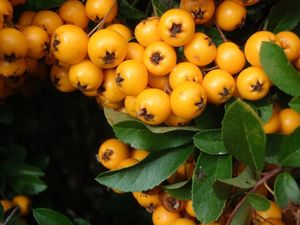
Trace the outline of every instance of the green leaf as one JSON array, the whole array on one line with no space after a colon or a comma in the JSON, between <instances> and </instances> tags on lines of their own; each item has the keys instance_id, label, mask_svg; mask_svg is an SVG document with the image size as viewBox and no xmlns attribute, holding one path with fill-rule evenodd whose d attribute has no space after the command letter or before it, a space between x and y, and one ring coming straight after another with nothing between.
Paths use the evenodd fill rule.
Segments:
<instances>
[{"instance_id":1,"label":"green leaf","mask_svg":"<svg viewBox=\"0 0 300 225\"><path fill-rule=\"evenodd\" d=\"M287 207L290 203L300 203L300 191L297 183L293 176L289 173L288 172L284 172L279 175L276 178L274 186L275 199L277 204L279 205L279 207L283 208Z\"/></svg>"},{"instance_id":2,"label":"green leaf","mask_svg":"<svg viewBox=\"0 0 300 225\"><path fill-rule=\"evenodd\" d=\"M172 148L180 146L191 142L192 138L193 132L187 131L173 131L165 133L153 133L147 129L147 128L143 123L135 121L124 121L113 125L113 130L117 138L137 149L145 149L148 151L155 151Z\"/></svg>"},{"instance_id":3,"label":"green leaf","mask_svg":"<svg viewBox=\"0 0 300 225\"><path fill-rule=\"evenodd\" d=\"M118 8L121 16L127 19L138 20L139 20L146 17L146 15L141 11L135 8L126 0L119 0L118 2L119 6Z\"/></svg>"},{"instance_id":4,"label":"green leaf","mask_svg":"<svg viewBox=\"0 0 300 225\"><path fill-rule=\"evenodd\" d=\"M99 183L112 188L120 190L124 192L132 192L145 191L150 189L158 185L167 178L174 173L177 169L190 155L194 151L193 146L189 145L187 146L183 146L169 150L159 151L150 153L149 156L137 164L131 167L116 171L111 171L100 174L96 179Z\"/></svg>"},{"instance_id":5,"label":"green leaf","mask_svg":"<svg viewBox=\"0 0 300 225\"><path fill-rule=\"evenodd\" d=\"M156 16L161 16L163 13L169 9L176 7L174 6L176 5L174 0L151 0L153 8L154 14L158 15Z\"/></svg>"},{"instance_id":6,"label":"green leaf","mask_svg":"<svg viewBox=\"0 0 300 225\"><path fill-rule=\"evenodd\" d=\"M37 177L33 176L23 175L24 176L20 176L10 177L12 178L8 179L8 182L11 188L17 193L29 195L34 195L39 193L43 191L47 188L47 186L42 180Z\"/></svg>"},{"instance_id":7,"label":"green leaf","mask_svg":"<svg viewBox=\"0 0 300 225\"><path fill-rule=\"evenodd\" d=\"M267 30L269 30L275 33L282 31L288 30L292 30L299 24L300 20L300 2L297 0L281 0L274 6L270 12L269 17L267 21Z\"/></svg>"},{"instance_id":8,"label":"green leaf","mask_svg":"<svg viewBox=\"0 0 300 225\"><path fill-rule=\"evenodd\" d=\"M267 135L266 152L266 159L265 157L266 162L273 164L278 164L278 156L282 145L285 141L286 140L286 136L285 135L277 134L269 134Z\"/></svg>"},{"instance_id":9,"label":"green leaf","mask_svg":"<svg viewBox=\"0 0 300 225\"><path fill-rule=\"evenodd\" d=\"M2 104L0 104L0 125L1 123L7 125L8 125L12 124L13 120L13 112L11 108L6 105Z\"/></svg>"},{"instance_id":10,"label":"green leaf","mask_svg":"<svg viewBox=\"0 0 300 225\"><path fill-rule=\"evenodd\" d=\"M38 223L40 225L73 225L73 223L67 217L62 214L50 209L42 208L38 208L33 210L33 215L35 219Z\"/></svg>"},{"instance_id":11,"label":"green leaf","mask_svg":"<svg viewBox=\"0 0 300 225\"><path fill-rule=\"evenodd\" d=\"M233 103L229 106L224 116L222 124L222 138L224 142L227 152L253 169L261 171L264 167L265 150L266 140L266 136L263 129L261 121L257 114L255 112L249 105L238 99Z\"/></svg>"},{"instance_id":12,"label":"green leaf","mask_svg":"<svg viewBox=\"0 0 300 225\"><path fill-rule=\"evenodd\" d=\"M216 28L211 26L207 26L199 25L197 26L196 27L196 32L200 32L204 33L212 39L213 43L217 46L218 46L223 43L223 40L220 34Z\"/></svg>"},{"instance_id":13,"label":"green leaf","mask_svg":"<svg viewBox=\"0 0 300 225\"><path fill-rule=\"evenodd\" d=\"M248 193L247 196L247 200L254 209L258 211L264 211L270 208L270 201L263 196L259 194L253 193Z\"/></svg>"},{"instance_id":14,"label":"green leaf","mask_svg":"<svg viewBox=\"0 0 300 225\"><path fill-rule=\"evenodd\" d=\"M213 130L207 130L199 132L193 137L194 143L197 148L206 153L214 155L220 155L225 154L227 153L225 148L224 143L221 136L221 131L220 129L217 129Z\"/></svg>"},{"instance_id":15,"label":"green leaf","mask_svg":"<svg viewBox=\"0 0 300 225\"><path fill-rule=\"evenodd\" d=\"M207 26L209 27L205 27L205 34L206 34L211 38L212 38L213 41L216 46L218 46L224 42L220 34L217 29L211 26Z\"/></svg>"},{"instance_id":16,"label":"green leaf","mask_svg":"<svg viewBox=\"0 0 300 225\"><path fill-rule=\"evenodd\" d=\"M267 11L269 7L268 5L272 4L271 1L266 2L264 1L262 2L259 3L261 4L257 4L250 6L252 7L247 7L247 20L250 19L256 23L262 22L260 21L265 18L266 14L266 9Z\"/></svg>"},{"instance_id":17,"label":"green leaf","mask_svg":"<svg viewBox=\"0 0 300 225\"><path fill-rule=\"evenodd\" d=\"M41 10L55 8L60 6L65 0L28 0L26 4L29 9L39 11Z\"/></svg>"},{"instance_id":18,"label":"green leaf","mask_svg":"<svg viewBox=\"0 0 300 225\"><path fill-rule=\"evenodd\" d=\"M278 157L280 165L281 165L285 167L300 167L300 140L300 127L299 127L288 137L286 138L285 142L281 145L279 153L279 157Z\"/></svg>"},{"instance_id":19,"label":"green leaf","mask_svg":"<svg viewBox=\"0 0 300 225\"><path fill-rule=\"evenodd\" d=\"M231 177L232 171L232 160L231 156L227 155L223 156L217 156L209 155L205 153L201 153L196 165L195 171L193 176L192 191L192 197L193 207L196 213L198 219L203 223L210 223L217 220L221 215L226 202L227 196L230 191L225 189L219 190L213 184L219 179L227 179ZM220 194L222 191L222 195Z\"/></svg>"},{"instance_id":20,"label":"green leaf","mask_svg":"<svg viewBox=\"0 0 300 225\"><path fill-rule=\"evenodd\" d=\"M127 121L138 121L138 120L132 117L128 114L127 113L119 112L109 108L105 107L104 108L104 114L108 123L112 126L120 122Z\"/></svg>"},{"instance_id":21,"label":"green leaf","mask_svg":"<svg viewBox=\"0 0 300 225\"><path fill-rule=\"evenodd\" d=\"M120 122L129 121L133 121L138 122L142 124L142 122L141 121L130 116L126 113L119 112L109 108L104 108L104 113L107 120L110 125L112 126ZM144 124L145 127L153 133L166 133L168 132L181 130L186 131L199 131L199 129L197 127L187 126L169 127L171 126L151 126Z\"/></svg>"},{"instance_id":22,"label":"green leaf","mask_svg":"<svg viewBox=\"0 0 300 225\"><path fill-rule=\"evenodd\" d=\"M240 175L236 177L228 179L219 179L220 182L233 186L243 189L249 189L255 186L257 181L255 180L255 176L253 171L252 171L250 167L246 167Z\"/></svg>"},{"instance_id":23,"label":"green leaf","mask_svg":"<svg viewBox=\"0 0 300 225\"><path fill-rule=\"evenodd\" d=\"M75 225L91 225L89 222L81 218L76 218L75 220L74 218Z\"/></svg>"},{"instance_id":24,"label":"green leaf","mask_svg":"<svg viewBox=\"0 0 300 225\"><path fill-rule=\"evenodd\" d=\"M260 60L264 70L270 79L279 89L288 94L292 96L296 96L300 94L300 77L299 73L288 60L282 48L275 44L270 42L263 42L260 49Z\"/></svg>"},{"instance_id":25,"label":"green leaf","mask_svg":"<svg viewBox=\"0 0 300 225\"><path fill-rule=\"evenodd\" d=\"M230 224L231 225L246 225L249 220L251 216L251 207L248 201L244 201L241 206L236 213L233 218Z\"/></svg>"},{"instance_id":26,"label":"green leaf","mask_svg":"<svg viewBox=\"0 0 300 225\"><path fill-rule=\"evenodd\" d=\"M262 100L247 102L247 104L249 104L254 107L257 111L263 123L264 123L268 122L272 115L273 110L273 106L272 102L268 101L264 99Z\"/></svg>"},{"instance_id":27,"label":"green leaf","mask_svg":"<svg viewBox=\"0 0 300 225\"><path fill-rule=\"evenodd\" d=\"M8 176L18 176L22 175L35 176L44 176L44 172L40 169L37 167L32 166L30 165L18 163L3 163L0 167Z\"/></svg>"},{"instance_id":28,"label":"green leaf","mask_svg":"<svg viewBox=\"0 0 300 225\"><path fill-rule=\"evenodd\" d=\"M211 105L207 105L205 109L195 120L197 127L202 130L211 129L216 129L221 127L221 123L224 113L224 109L223 107Z\"/></svg>"},{"instance_id":29,"label":"green leaf","mask_svg":"<svg viewBox=\"0 0 300 225\"><path fill-rule=\"evenodd\" d=\"M185 181L169 185L164 186L163 189L167 192L172 196L176 198L176 199L183 200L190 200L191 198L192 183L189 179L188 181Z\"/></svg>"},{"instance_id":30,"label":"green leaf","mask_svg":"<svg viewBox=\"0 0 300 225\"><path fill-rule=\"evenodd\" d=\"M291 108L299 113L300 113L300 95L299 95L295 97L287 104L291 107Z\"/></svg>"}]
</instances>

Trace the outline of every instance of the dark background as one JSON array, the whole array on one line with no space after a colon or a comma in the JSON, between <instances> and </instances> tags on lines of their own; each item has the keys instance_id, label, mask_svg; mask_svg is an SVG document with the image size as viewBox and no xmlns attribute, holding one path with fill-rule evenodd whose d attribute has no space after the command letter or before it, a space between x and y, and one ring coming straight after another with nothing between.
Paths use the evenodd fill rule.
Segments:
<instances>
[{"instance_id":1,"label":"dark background","mask_svg":"<svg viewBox=\"0 0 300 225\"><path fill-rule=\"evenodd\" d=\"M113 137L113 133L104 116L103 112L98 106L94 98L87 97L77 91L73 93L62 93L56 90L48 77L44 80L37 81L32 94L26 97L19 93L1 102L0 109L5 111L12 121L12 124L1 127L0 132L1 136L0 143L5 146L10 145L19 145L24 147L27 152L25 159L26 164L38 166L43 169L46 175L42 178L49 187L42 193L31 197L33 204L33 208L40 207L50 208L58 211L71 218L83 217L93 224L126 224L130 225L151 224L151 215L137 203L130 193L122 194L117 194L96 182L94 178L101 172L106 171L96 159L99 146L105 139ZM34 224L31 214L27 219L30 224ZM5 196L14 195L7 188Z\"/></svg>"}]
</instances>

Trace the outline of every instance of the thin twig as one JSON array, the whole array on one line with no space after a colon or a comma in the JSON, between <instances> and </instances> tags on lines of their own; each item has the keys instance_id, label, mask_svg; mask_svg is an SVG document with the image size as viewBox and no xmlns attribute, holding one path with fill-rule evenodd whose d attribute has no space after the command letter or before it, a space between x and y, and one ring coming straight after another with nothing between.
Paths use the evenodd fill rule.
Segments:
<instances>
[{"instance_id":1,"label":"thin twig","mask_svg":"<svg viewBox=\"0 0 300 225\"><path fill-rule=\"evenodd\" d=\"M17 207L15 207L11 213L9 215L4 221L3 223L0 223L0 225L4 225L8 224L14 215L15 215L19 208Z\"/></svg>"},{"instance_id":2,"label":"thin twig","mask_svg":"<svg viewBox=\"0 0 300 225\"><path fill-rule=\"evenodd\" d=\"M201 69L205 72L208 72L219 68L217 65L209 68L205 68Z\"/></svg>"},{"instance_id":3,"label":"thin twig","mask_svg":"<svg viewBox=\"0 0 300 225\"><path fill-rule=\"evenodd\" d=\"M172 89L169 83L170 82L165 81L164 84L164 92L167 92L165 93L170 94L172 91Z\"/></svg>"},{"instance_id":4,"label":"thin twig","mask_svg":"<svg viewBox=\"0 0 300 225\"><path fill-rule=\"evenodd\" d=\"M261 216L256 213L256 215L255 216L260 218L262 221L267 222L271 225L277 225L271 222L273 221L268 220L268 219Z\"/></svg>"},{"instance_id":5,"label":"thin twig","mask_svg":"<svg viewBox=\"0 0 300 225\"><path fill-rule=\"evenodd\" d=\"M264 182L264 185L267 190L274 196L275 196L273 189L272 191L271 189L267 183L268 182Z\"/></svg>"},{"instance_id":6,"label":"thin twig","mask_svg":"<svg viewBox=\"0 0 300 225\"><path fill-rule=\"evenodd\" d=\"M155 17L158 17L158 13L153 1L154 0L151 0L153 11Z\"/></svg>"},{"instance_id":7,"label":"thin twig","mask_svg":"<svg viewBox=\"0 0 300 225\"><path fill-rule=\"evenodd\" d=\"M279 173L283 171L283 168L276 168L268 173L263 177L256 183L255 187L254 187L248 192L251 193L252 193L256 191L259 187L261 185L271 178L278 174ZM232 212L226 223L226 225L230 225L231 222L234 216L240 208L245 201L246 201L247 197L247 195L245 195L237 205Z\"/></svg>"},{"instance_id":8,"label":"thin twig","mask_svg":"<svg viewBox=\"0 0 300 225\"><path fill-rule=\"evenodd\" d=\"M109 15L111 14L112 10L115 6L115 4L117 4L116 0L115 0L113 4L109 10L103 18L104 19L101 19L99 23L90 31L88 35L89 37L96 31L102 29Z\"/></svg>"},{"instance_id":9,"label":"thin twig","mask_svg":"<svg viewBox=\"0 0 300 225\"><path fill-rule=\"evenodd\" d=\"M215 25L215 26L223 41L223 42L227 42L228 41L226 37L220 27L216 24Z\"/></svg>"}]
</instances>

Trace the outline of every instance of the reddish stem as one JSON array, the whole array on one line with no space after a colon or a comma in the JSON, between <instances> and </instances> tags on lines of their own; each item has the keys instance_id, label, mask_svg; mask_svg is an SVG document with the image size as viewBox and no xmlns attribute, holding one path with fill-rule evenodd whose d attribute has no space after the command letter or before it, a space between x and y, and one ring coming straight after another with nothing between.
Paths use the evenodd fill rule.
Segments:
<instances>
[{"instance_id":1,"label":"reddish stem","mask_svg":"<svg viewBox=\"0 0 300 225\"><path fill-rule=\"evenodd\" d=\"M256 184L249 192L250 193L252 193L256 191L259 187L261 185L265 182L273 177L279 173L283 171L283 168L277 168L269 172L259 180ZM245 201L246 201L247 197L247 195L245 195L237 205L232 212L229 217L226 223L226 225L230 225L231 222L234 216L240 208Z\"/></svg>"}]
</instances>

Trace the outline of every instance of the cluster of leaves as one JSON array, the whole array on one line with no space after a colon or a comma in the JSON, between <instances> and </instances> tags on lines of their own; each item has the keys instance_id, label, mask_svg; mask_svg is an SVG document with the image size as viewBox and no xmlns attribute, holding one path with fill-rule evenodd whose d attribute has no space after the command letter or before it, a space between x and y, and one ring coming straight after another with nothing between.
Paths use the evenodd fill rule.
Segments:
<instances>
[{"instance_id":1,"label":"cluster of leaves","mask_svg":"<svg viewBox=\"0 0 300 225\"><path fill-rule=\"evenodd\" d=\"M272 114L272 105L275 100L300 112L300 78L299 73L288 61L282 49L273 43L263 43L260 52L260 57L263 68L274 85L269 95L260 101L252 102L233 99L223 106L209 106L190 126L180 127L152 127L132 118L125 114L106 109L105 114L117 138L137 149L145 149L150 152L149 157L132 167L116 171L111 171L100 174L96 179L100 184L127 192L145 191L160 185L173 196L179 199L192 199L197 218L205 224L217 220L222 214L227 202L236 201L236 196L230 195L232 187L238 188L245 196L234 212L231 224L245 224L248 220L251 208L258 210L266 210L269 206L269 201L261 195L253 193L262 183L272 176L276 176L274 188L276 202L282 208L287 207L289 203L300 203L300 191L292 168L300 168L300 142L300 128L288 136L277 134L266 135L262 127L270 118ZM264 10L271 1L264 1L248 11L250 22L275 33L285 30L293 30L299 34L300 15L299 11L300 6L298 1L290 0L286 1L279 1L271 10L267 17L263 16ZM192 180L170 185L164 185L164 181L192 154L198 157ZM169 8L175 6L164 4L170 1L151 1L154 11L159 15ZM222 40L214 27L207 28L200 26L196 29L209 33L217 45ZM233 162L238 160L248 167L238 176L232 178ZM262 176L266 163L274 164L278 167ZM242 32L248 33L245 39L258 27L251 26ZM238 42L245 41L234 33L229 37Z\"/></svg>"},{"instance_id":2,"label":"cluster of leaves","mask_svg":"<svg viewBox=\"0 0 300 225\"><path fill-rule=\"evenodd\" d=\"M126 191L141 191L150 189L158 185L172 174L183 163L196 147L201 151L193 177L193 182L167 186L166 190L179 199L195 199L194 207L200 220L207 223L217 219L221 214L229 193L224 192L224 186L218 187L219 182L243 189L249 189L255 187L259 181L258 177L266 162L288 168L300 167L299 154L299 147L300 129L297 129L291 136L284 136L279 134L265 135L261 123L268 121L272 113L272 103L265 100L253 103L247 103L240 100L236 100L226 105L225 114L221 108L209 108L197 119L195 127L150 127L125 115L106 109L106 115L111 123L116 136L120 139L136 148L151 150L150 156L139 164L131 168L100 174L97 179L101 184ZM273 81L279 88L297 96L290 101L290 106L298 111L299 80L299 75L288 63L282 50L274 44L265 43L262 48L261 54L263 65ZM300 193L296 182L289 172L284 172L277 177L275 183L275 198L280 207L286 207L289 202L300 203ZM231 178L232 170L232 157L250 166L239 177ZM268 208L268 202L261 196L248 194L250 204L259 211ZM291 89L291 85L286 82L286 78L280 77L282 70L294 80L295 88ZM202 195L208 191L209 195ZM239 220L236 224L243 224ZM190 194L185 193L188 189ZM291 73L286 72L291 69ZM223 118L222 123L219 118Z\"/></svg>"}]
</instances>

